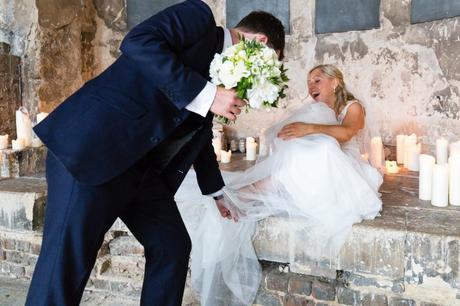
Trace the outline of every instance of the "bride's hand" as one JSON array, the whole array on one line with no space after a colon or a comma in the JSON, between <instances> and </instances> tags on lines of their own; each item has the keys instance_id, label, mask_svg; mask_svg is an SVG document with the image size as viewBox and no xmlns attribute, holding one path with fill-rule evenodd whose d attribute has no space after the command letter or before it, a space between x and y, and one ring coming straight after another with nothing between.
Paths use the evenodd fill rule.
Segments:
<instances>
[{"instance_id":1,"label":"bride's hand","mask_svg":"<svg viewBox=\"0 0 460 306\"><path fill-rule=\"evenodd\" d=\"M314 133L314 125L300 122L294 122L283 127L277 136L283 140L287 140L301 137Z\"/></svg>"}]
</instances>

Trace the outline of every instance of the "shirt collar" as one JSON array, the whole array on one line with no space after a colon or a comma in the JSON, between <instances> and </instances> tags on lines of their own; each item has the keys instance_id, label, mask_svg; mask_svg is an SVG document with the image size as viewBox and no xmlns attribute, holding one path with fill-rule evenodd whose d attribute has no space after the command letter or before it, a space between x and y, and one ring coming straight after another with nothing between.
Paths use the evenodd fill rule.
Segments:
<instances>
[{"instance_id":1,"label":"shirt collar","mask_svg":"<svg viewBox=\"0 0 460 306\"><path fill-rule=\"evenodd\" d=\"M232 46L232 40L230 32L230 30L226 28L224 28L224 37L223 50L224 50L229 47Z\"/></svg>"}]
</instances>

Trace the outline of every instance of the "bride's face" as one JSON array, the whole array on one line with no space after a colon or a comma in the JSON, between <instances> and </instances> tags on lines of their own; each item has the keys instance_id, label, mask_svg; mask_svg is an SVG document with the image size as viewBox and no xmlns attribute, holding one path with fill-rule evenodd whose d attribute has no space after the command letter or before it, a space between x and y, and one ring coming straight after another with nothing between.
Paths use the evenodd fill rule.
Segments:
<instances>
[{"instance_id":1,"label":"bride's face","mask_svg":"<svg viewBox=\"0 0 460 306\"><path fill-rule=\"evenodd\" d=\"M309 74L307 82L308 86L308 90L311 97L316 101L325 102L325 103L333 105L336 99L334 91L335 82L333 79L329 78L319 69L315 69Z\"/></svg>"}]
</instances>

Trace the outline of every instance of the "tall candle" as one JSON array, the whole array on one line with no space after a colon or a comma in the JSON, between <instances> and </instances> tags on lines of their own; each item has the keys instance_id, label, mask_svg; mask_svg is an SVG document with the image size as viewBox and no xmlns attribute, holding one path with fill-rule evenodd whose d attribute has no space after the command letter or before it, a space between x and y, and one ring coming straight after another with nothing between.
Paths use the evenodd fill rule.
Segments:
<instances>
[{"instance_id":1,"label":"tall candle","mask_svg":"<svg viewBox=\"0 0 460 306\"><path fill-rule=\"evenodd\" d=\"M49 115L49 113L41 112L37 114L36 118L36 122L37 124L39 123Z\"/></svg>"},{"instance_id":2,"label":"tall candle","mask_svg":"<svg viewBox=\"0 0 460 306\"><path fill-rule=\"evenodd\" d=\"M373 137L371 140L370 157L370 161L371 165L379 169L382 165L383 159L383 146L381 137Z\"/></svg>"},{"instance_id":3,"label":"tall candle","mask_svg":"<svg viewBox=\"0 0 460 306\"><path fill-rule=\"evenodd\" d=\"M431 201L431 205L439 207L446 207L448 204L448 194L449 190L448 179L448 171L449 169L447 164L440 164L442 165L435 164L433 168L432 196Z\"/></svg>"},{"instance_id":4,"label":"tall candle","mask_svg":"<svg viewBox=\"0 0 460 306\"><path fill-rule=\"evenodd\" d=\"M421 154L419 158L419 165L420 169L419 178L419 198L427 201L431 200L432 191L433 169L435 162L435 158L432 156L424 154Z\"/></svg>"},{"instance_id":5,"label":"tall candle","mask_svg":"<svg viewBox=\"0 0 460 306\"><path fill-rule=\"evenodd\" d=\"M421 143L418 144L409 148L408 151L408 167L407 165L408 170L413 171L419 171L419 156L421 152Z\"/></svg>"},{"instance_id":6,"label":"tall candle","mask_svg":"<svg viewBox=\"0 0 460 306\"><path fill-rule=\"evenodd\" d=\"M246 145L246 160L252 161L256 160L256 152L257 144L254 142L247 142Z\"/></svg>"},{"instance_id":7,"label":"tall candle","mask_svg":"<svg viewBox=\"0 0 460 306\"><path fill-rule=\"evenodd\" d=\"M396 139L397 151L397 163L399 164L403 164L404 162L404 143L406 135L397 135Z\"/></svg>"},{"instance_id":8,"label":"tall candle","mask_svg":"<svg viewBox=\"0 0 460 306\"><path fill-rule=\"evenodd\" d=\"M20 107L16 112L16 124L17 136L18 140L20 138L24 139L25 145L26 146L30 146L32 141L32 126L28 111L25 107Z\"/></svg>"},{"instance_id":9,"label":"tall candle","mask_svg":"<svg viewBox=\"0 0 460 306\"><path fill-rule=\"evenodd\" d=\"M405 168L408 168L409 164L409 149L417 144L417 138L416 134L412 134L408 136L405 136L404 145L404 159L403 163Z\"/></svg>"},{"instance_id":10,"label":"tall candle","mask_svg":"<svg viewBox=\"0 0 460 306\"><path fill-rule=\"evenodd\" d=\"M6 134L7 135L0 135L0 150L7 149L8 147L8 137L10 137Z\"/></svg>"},{"instance_id":11,"label":"tall candle","mask_svg":"<svg viewBox=\"0 0 460 306\"><path fill-rule=\"evenodd\" d=\"M222 142L220 137L216 138L214 138L212 139L212 143L214 150L214 151L216 155L217 161L220 161L221 157Z\"/></svg>"},{"instance_id":12,"label":"tall candle","mask_svg":"<svg viewBox=\"0 0 460 306\"><path fill-rule=\"evenodd\" d=\"M12 140L12 150L23 150L25 147L25 140L23 138L19 138L15 140Z\"/></svg>"},{"instance_id":13,"label":"tall candle","mask_svg":"<svg viewBox=\"0 0 460 306\"><path fill-rule=\"evenodd\" d=\"M399 172L399 168L396 161L390 161L386 160L385 163L386 172L390 174L394 174Z\"/></svg>"},{"instance_id":14,"label":"tall candle","mask_svg":"<svg viewBox=\"0 0 460 306\"><path fill-rule=\"evenodd\" d=\"M454 155L450 157L449 158L448 162L449 164L449 203L454 206L460 206L460 155Z\"/></svg>"},{"instance_id":15,"label":"tall candle","mask_svg":"<svg viewBox=\"0 0 460 306\"><path fill-rule=\"evenodd\" d=\"M224 163L230 163L231 161L231 157L232 153L231 150L227 151L221 150L221 162Z\"/></svg>"},{"instance_id":16,"label":"tall candle","mask_svg":"<svg viewBox=\"0 0 460 306\"><path fill-rule=\"evenodd\" d=\"M449 155L451 156L455 156L456 155L460 156L460 141L456 141L458 142L451 143L450 147L450 151Z\"/></svg>"},{"instance_id":17,"label":"tall candle","mask_svg":"<svg viewBox=\"0 0 460 306\"><path fill-rule=\"evenodd\" d=\"M447 139L443 138L440 138L436 140L436 163L440 165L445 164L447 163L448 157L448 143Z\"/></svg>"}]
</instances>

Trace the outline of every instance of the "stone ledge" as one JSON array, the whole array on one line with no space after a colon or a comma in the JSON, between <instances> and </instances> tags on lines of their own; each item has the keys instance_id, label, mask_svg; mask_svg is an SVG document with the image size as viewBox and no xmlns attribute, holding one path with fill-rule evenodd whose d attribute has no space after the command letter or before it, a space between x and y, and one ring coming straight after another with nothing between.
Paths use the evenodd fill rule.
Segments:
<instances>
[{"instance_id":1,"label":"stone ledge","mask_svg":"<svg viewBox=\"0 0 460 306\"><path fill-rule=\"evenodd\" d=\"M21 151L17 151L9 149L5 150L0 150L0 177L9 178L15 178L27 176L34 176L42 174L45 172L45 167L46 155L47 149L43 146L36 148L29 147Z\"/></svg>"},{"instance_id":2,"label":"stone ledge","mask_svg":"<svg viewBox=\"0 0 460 306\"><path fill-rule=\"evenodd\" d=\"M23 231L36 231L41 229L43 224L45 203L46 201L46 180L38 178L18 178L14 179L6 179L0 180L0 228Z\"/></svg>"},{"instance_id":3,"label":"stone ledge","mask_svg":"<svg viewBox=\"0 0 460 306\"><path fill-rule=\"evenodd\" d=\"M458 294L460 286L460 207L437 208L417 198L418 177L408 172L397 175L386 176L381 191L384 205L382 215L374 220L365 221L353 227L353 232L337 258L319 262L309 260L300 250L293 250L297 262L290 265L290 271L297 273L315 276L322 276L333 279L337 270L347 271L350 275L348 281L351 288L358 288L361 292L365 286L371 291L419 297L423 300L444 305L460 305ZM287 219L272 217L260 222L259 229L254 241L258 257L263 260L282 263L289 262ZM302 237L297 237L295 241L302 241Z\"/></svg>"}]
</instances>

